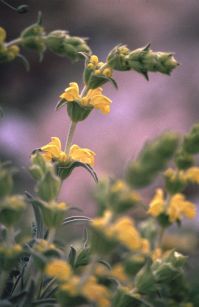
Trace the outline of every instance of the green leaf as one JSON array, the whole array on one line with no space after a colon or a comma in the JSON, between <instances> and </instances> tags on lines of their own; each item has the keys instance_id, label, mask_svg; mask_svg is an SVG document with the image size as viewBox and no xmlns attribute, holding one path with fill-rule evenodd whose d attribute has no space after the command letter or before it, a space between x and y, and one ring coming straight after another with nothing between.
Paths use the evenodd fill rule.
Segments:
<instances>
[{"instance_id":1,"label":"green leaf","mask_svg":"<svg viewBox=\"0 0 199 307\"><path fill-rule=\"evenodd\" d=\"M79 254L77 257L76 261L75 262L75 266L76 268L80 266L83 266L89 264L90 257L91 251L90 253L90 249L86 248L87 249L83 249Z\"/></svg>"},{"instance_id":2,"label":"green leaf","mask_svg":"<svg viewBox=\"0 0 199 307\"><path fill-rule=\"evenodd\" d=\"M76 256L76 249L72 246L70 246L70 252L69 250L68 260L71 266L74 267Z\"/></svg>"},{"instance_id":3,"label":"green leaf","mask_svg":"<svg viewBox=\"0 0 199 307\"><path fill-rule=\"evenodd\" d=\"M34 213L36 225L36 231L37 235L35 236L38 238L42 238L43 240L45 232L44 227L43 219L42 214L40 207L40 202L37 200L33 199L32 195L30 193L26 192L25 193L27 197L29 202L31 203Z\"/></svg>"}]
</instances>

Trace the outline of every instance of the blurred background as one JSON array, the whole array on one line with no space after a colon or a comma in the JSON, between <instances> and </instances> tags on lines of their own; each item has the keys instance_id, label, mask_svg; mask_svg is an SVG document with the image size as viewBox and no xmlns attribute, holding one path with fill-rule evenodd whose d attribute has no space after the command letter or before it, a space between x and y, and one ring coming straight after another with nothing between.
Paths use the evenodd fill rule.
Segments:
<instances>
[{"instance_id":1,"label":"blurred background","mask_svg":"<svg viewBox=\"0 0 199 307\"><path fill-rule=\"evenodd\" d=\"M8 41L18 37L22 30L36 21L39 9L43 14L43 23L47 32L57 29L69 30L72 35L88 37L93 53L98 55L101 60L105 60L108 53L114 46L120 43L127 44L131 50L143 46L150 42L153 50L158 51L172 51L181 65L169 76L158 74L150 74L150 82L146 81L143 76L135 72L117 72L114 76L119 86L119 91L115 90L110 83L104 87L104 93L113 100L110 114L105 116L97 111L93 111L86 121L79 124L73 142L83 147L87 147L97 152L95 169L99 176L108 175L114 177L121 177L129 160L136 157L146 140L151 139L166 130L174 130L181 133L186 132L193 124L199 120L199 63L198 59L199 51L199 2L195 0L170 0L166 1L152 0L70 0L47 1L31 0L18 1L8 0L11 5L29 4L29 12L21 15L11 10L0 2L0 24L8 30ZM64 143L69 120L64 109L55 112L55 106L60 94L70 81L82 82L83 62L72 63L68 60L46 52L42 64L35 53L24 51L30 62L31 68L28 73L19 60L0 66L0 103L4 110L4 116L0 123L0 159L11 159L20 170L17 176L17 191L32 190L33 183L27 170L31 151L49 142L51 136L59 136ZM77 168L64 184L60 197L75 206L81 207L87 214L93 214L96 207L90 192L94 186L93 179L83 170ZM152 196L153 191L146 195Z\"/></svg>"}]
</instances>

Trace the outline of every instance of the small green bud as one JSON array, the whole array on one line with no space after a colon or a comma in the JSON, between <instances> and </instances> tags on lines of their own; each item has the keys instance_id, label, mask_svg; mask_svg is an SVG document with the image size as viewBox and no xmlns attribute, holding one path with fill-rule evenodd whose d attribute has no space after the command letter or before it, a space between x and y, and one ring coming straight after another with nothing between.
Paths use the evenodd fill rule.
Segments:
<instances>
[{"instance_id":1,"label":"small green bud","mask_svg":"<svg viewBox=\"0 0 199 307\"><path fill-rule=\"evenodd\" d=\"M169 169L164 173L165 177L165 183L167 191L172 194L180 193L185 187L187 182L182 171L178 171L171 169Z\"/></svg>"},{"instance_id":2,"label":"small green bud","mask_svg":"<svg viewBox=\"0 0 199 307\"><path fill-rule=\"evenodd\" d=\"M171 281L177 277L179 273L178 270L170 263L162 261L164 262L162 262L159 260L157 260L153 265L155 268L153 270L154 277L156 281L156 282L161 283L167 283ZM158 267L155 267L156 265Z\"/></svg>"},{"instance_id":3,"label":"small green bud","mask_svg":"<svg viewBox=\"0 0 199 307\"><path fill-rule=\"evenodd\" d=\"M18 220L20 217L26 206L26 204L23 196L19 195L14 195L12 196L8 196L4 198L1 202L0 207L0 223L1 223L7 226L11 226L16 223L18 222Z\"/></svg>"},{"instance_id":4,"label":"small green bud","mask_svg":"<svg viewBox=\"0 0 199 307\"><path fill-rule=\"evenodd\" d=\"M60 189L61 183L61 181L59 177L52 173L53 172L48 171L42 178L38 183L37 187L37 191L40 198L45 201L49 201L54 200L57 196Z\"/></svg>"},{"instance_id":5,"label":"small green bud","mask_svg":"<svg viewBox=\"0 0 199 307\"><path fill-rule=\"evenodd\" d=\"M197 154L199 151L199 124L195 124L192 128L190 132L185 136L183 143L183 147L184 151L185 151L190 154Z\"/></svg>"},{"instance_id":6,"label":"small green bud","mask_svg":"<svg viewBox=\"0 0 199 307\"><path fill-rule=\"evenodd\" d=\"M139 161L136 161L129 164L126 174L126 178L129 185L134 187L137 188L141 188L150 184L154 177L155 176L147 171L146 170Z\"/></svg>"},{"instance_id":7,"label":"small green bud","mask_svg":"<svg viewBox=\"0 0 199 307\"><path fill-rule=\"evenodd\" d=\"M90 49L83 38L77 37L73 37L68 34L68 32L60 30L58 30L49 33L46 39L47 48L52 52L60 56L67 57L71 58L71 59L77 61L75 60L83 59L83 56L78 52L83 52L87 54L91 53Z\"/></svg>"},{"instance_id":8,"label":"small green bud","mask_svg":"<svg viewBox=\"0 0 199 307\"><path fill-rule=\"evenodd\" d=\"M148 44L147 46L132 51L129 55L129 64L131 68L132 69L136 70L136 71L144 74L146 78L148 78L147 73L150 72L160 72L166 74L170 74L172 70L178 66L179 64L175 59L172 53L166 52L155 52L150 49L150 45Z\"/></svg>"},{"instance_id":9,"label":"small green bud","mask_svg":"<svg viewBox=\"0 0 199 307\"><path fill-rule=\"evenodd\" d=\"M43 27L39 24L37 23L29 27L24 30L21 34L21 43L20 43L22 46L31 50L35 50L39 52L39 53L43 53L44 52L46 48L45 37L45 31Z\"/></svg>"},{"instance_id":10,"label":"small green bud","mask_svg":"<svg viewBox=\"0 0 199 307\"><path fill-rule=\"evenodd\" d=\"M108 55L107 60L108 65L115 70L123 71L127 71L131 69L129 62L129 49L125 46L127 45L123 45L121 46L117 46L113 48Z\"/></svg>"},{"instance_id":11,"label":"small green bud","mask_svg":"<svg viewBox=\"0 0 199 307\"><path fill-rule=\"evenodd\" d=\"M0 63L4 63L9 62L15 59L18 55L20 51L19 47L17 45L13 45L9 47L6 47L6 46L2 44L2 46L0 43Z\"/></svg>"},{"instance_id":12,"label":"small green bud","mask_svg":"<svg viewBox=\"0 0 199 307\"><path fill-rule=\"evenodd\" d=\"M182 150L176 153L175 160L177 167L181 170L185 170L189 168L194 165L194 160L192 156L193 155L191 155L186 152Z\"/></svg>"},{"instance_id":13,"label":"small green bud","mask_svg":"<svg viewBox=\"0 0 199 307\"><path fill-rule=\"evenodd\" d=\"M54 201L50 201L49 203L41 203L41 208L44 220L44 222L47 228L54 228L58 227L62 223L64 218L63 217L64 213L68 210L68 207L64 202L58 203Z\"/></svg>"},{"instance_id":14,"label":"small green bud","mask_svg":"<svg viewBox=\"0 0 199 307\"><path fill-rule=\"evenodd\" d=\"M157 139L157 149L156 149L158 154L163 158L167 159L167 160L171 159L176 151L178 145L179 139L178 135L174 133L168 132L165 133Z\"/></svg>"},{"instance_id":15,"label":"small green bud","mask_svg":"<svg viewBox=\"0 0 199 307\"><path fill-rule=\"evenodd\" d=\"M43 173L41 169L38 165L31 165L29 168L29 170L32 176L35 180L37 180L41 179L41 178L43 175Z\"/></svg>"},{"instance_id":16,"label":"small green bud","mask_svg":"<svg viewBox=\"0 0 199 307\"><path fill-rule=\"evenodd\" d=\"M139 292L145 294L149 294L154 292L157 291L157 290L154 277L151 268L151 263L147 262L144 267L140 270L136 276L135 281L135 285Z\"/></svg>"},{"instance_id":17,"label":"small green bud","mask_svg":"<svg viewBox=\"0 0 199 307\"><path fill-rule=\"evenodd\" d=\"M172 264L175 268L179 268L184 266L187 262L187 258L189 257L183 255L180 253L174 250L172 250L164 259L164 261Z\"/></svg>"}]
</instances>

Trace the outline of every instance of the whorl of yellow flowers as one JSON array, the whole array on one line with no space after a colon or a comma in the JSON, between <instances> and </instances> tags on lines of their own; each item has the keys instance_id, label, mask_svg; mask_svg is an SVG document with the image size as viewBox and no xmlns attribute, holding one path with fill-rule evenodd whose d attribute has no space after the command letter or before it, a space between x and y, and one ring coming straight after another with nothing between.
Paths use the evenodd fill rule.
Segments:
<instances>
[{"instance_id":1,"label":"whorl of yellow flowers","mask_svg":"<svg viewBox=\"0 0 199 307\"><path fill-rule=\"evenodd\" d=\"M94 165L94 161L95 153L89 149L85 148L81 148L77 145L73 144L70 148L69 154L63 151L62 150L61 142L59 138L57 137L52 137L50 142L46 145L42 146L41 149L43 156L46 160L53 161L67 162L78 161L92 166Z\"/></svg>"},{"instance_id":2,"label":"whorl of yellow flowers","mask_svg":"<svg viewBox=\"0 0 199 307\"><path fill-rule=\"evenodd\" d=\"M110 108L111 100L107 97L103 95L102 96L103 89L99 87L95 89L90 89L85 96L81 97L78 84L75 82L71 82L73 83L69 83L69 87L65 89L64 93L60 94L60 98L65 100L69 103L78 102L81 106L85 107L98 109L104 114L106 114L110 112Z\"/></svg>"},{"instance_id":3,"label":"whorl of yellow flowers","mask_svg":"<svg viewBox=\"0 0 199 307\"><path fill-rule=\"evenodd\" d=\"M157 189L155 195L149 205L148 213L152 216L156 217L163 213L166 213L169 217L170 222L174 222L181 219L181 218L186 217L190 219L194 218L196 215L196 206L191 202L186 200L184 195L180 193L178 193L172 196L171 197L167 202L164 197L164 193L162 189Z\"/></svg>"}]
</instances>

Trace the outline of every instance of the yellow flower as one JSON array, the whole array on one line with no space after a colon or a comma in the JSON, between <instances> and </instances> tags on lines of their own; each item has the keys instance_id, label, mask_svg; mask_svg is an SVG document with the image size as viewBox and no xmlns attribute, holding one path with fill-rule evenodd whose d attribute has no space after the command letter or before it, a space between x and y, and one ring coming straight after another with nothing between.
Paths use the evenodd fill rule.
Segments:
<instances>
[{"instance_id":1,"label":"yellow flower","mask_svg":"<svg viewBox=\"0 0 199 307\"><path fill-rule=\"evenodd\" d=\"M186 217L190 219L194 218L196 215L196 208L194 204L193 203L186 200L183 194L177 193L179 194L176 194L171 198L167 212L169 216L170 221L173 222L183 217Z\"/></svg>"},{"instance_id":2,"label":"yellow flower","mask_svg":"<svg viewBox=\"0 0 199 307\"><path fill-rule=\"evenodd\" d=\"M127 217L120 217L109 229L110 233L111 233L123 244L129 248L133 250L136 250L141 248L142 242L139 234L134 225L133 221Z\"/></svg>"},{"instance_id":3,"label":"yellow flower","mask_svg":"<svg viewBox=\"0 0 199 307\"><path fill-rule=\"evenodd\" d=\"M189 181L193 183L195 183L199 184L199 167L192 167L188 169L185 173L185 178Z\"/></svg>"},{"instance_id":4,"label":"yellow flower","mask_svg":"<svg viewBox=\"0 0 199 307\"><path fill-rule=\"evenodd\" d=\"M67 102L71 102L77 100L81 99L80 98L79 91L79 87L77 83L75 82L71 82L73 83L69 83L69 87L65 89L64 93L60 95L60 98L63 99L67 100Z\"/></svg>"},{"instance_id":5,"label":"yellow flower","mask_svg":"<svg viewBox=\"0 0 199 307\"><path fill-rule=\"evenodd\" d=\"M149 205L149 209L148 209L147 213L155 217L157 216L164 211L164 199L163 190L161 189L157 189L155 195Z\"/></svg>"},{"instance_id":6,"label":"yellow flower","mask_svg":"<svg viewBox=\"0 0 199 307\"><path fill-rule=\"evenodd\" d=\"M61 142L59 138L57 137L51 137L51 142L50 142L46 145L41 147L42 152L45 159L48 160L58 160L64 162L67 160L67 156L66 153L61 150Z\"/></svg>"},{"instance_id":7,"label":"yellow flower","mask_svg":"<svg viewBox=\"0 0 199 307\"><path fill-rule=\"evenodd\" d=\"M98 109L104 114L106 114L110 112L110 108L111 100L107 97L103 95L102 94L103 90L102 88L90 89L86 95L82 97L80 95L79 91L79 87L77 83L74 82L69 84L70 86L66 88L64 93L60 95L60 99L64 99L68 102L72 102L76 101L77 102L81 105L85 107L93 108Z\"/></svg>"},{"instance_id":8,"label":"yellow flower","mask_svg":"<svg viewBox=\"0 0 199 307\"><path fill-rule=\"evenodd\" d=\"M99 60L97 56L95 55L91 55L90 60L89 58L89 62L95 65L97 65L99 62Z\"/></svg>"},{"instance_id":9,"label":"yellow flower","mask_svg":"<svg viewBox=\"0 0 199 307\"><path fill-rule=\"evenodd\" d=\"M81 148L77 145L72 145L71 147L68 156L61 148L61 143L59 138L57 137L52 137L50 142L46 145L41 147L42 153L45 159L48 160L52 161L57 160L61 162L72 161L78 161L92 166L94 165L94 161L95 153L92 151L86 148Z\"/></svg>"},{"instance_id":10,"label":"yellow flower","mask_svg":"<svg viewBox=\"0 0 199 307\"><path fill-rule=\"evenodd\" d=\"M62 291L67 292L72 296L74 296L78 294L78 287L80 280L80 278L76 276L71 276L69 282L64 282L66 283L61 284L60 289Z\"/></svg>"},{"instance_id":11,"label":"yellow flower","mask_svg":"<svg viewBox=\"0 0 199 307\"><path fill-rule=\"evenodd\" d=\"M108 226L111 220L112 216L112 212L108 210L106 210L104 214L104 216L95 218L91 221L91 226L97 229L104 230L106 229L106 226Z\"/></svg>"},{"instance_id":12,"label":"yellow flower","mask_svg":"<svg viewBox=\"0 0 199 307\"><path fill-rule=\"evenodd\" d=\"M105 286L98 284L95 277L94 276L90 276L82 286L81 284L81 280L80 278L76 276L72 276L69 280L64 283L60 285L60 290L66 292L70 294L70 296L82 295L90 301L95 302L97 307L110 307L111 305L109 300L110 296L110 292L109 291Z\"/></svg>"},{"instance_id":13,"label":"yellow flower","mask_svg":"<svg viewBox=\"0 0 199 307\"><path fill-rule=\"evenodd\" d=\"M51 261L47 264L47 265L45 269L45 273L50 277L58 279L60 281L64 281L70 278L71 274L71 269L69 265L64 261L62 260L56 259Z\"/></svg>"},{"instance_id":14,"label":"yellow flower","mask_svg":"<svg viewBox=\"0 0 199 307\"><path fill-rule=\"evenodd\" d=\"M73 160L88 164L92 166L94 165L94 161L95 153L92 151L86 148L81 148L77 145L73 145L70 149L69 155Z\"/></svg>"},{"instance_id":15,"label":"yellow flower","mask_svg":"<svg viewBox=\"0 0 199 307\"><path fill-rule=\"evenodd\" d=\"M96 277L91 276L87 281L82 287L81 289L81 293L88 299L96 303L98 307L109 307L111 306L111 302L109 301L110 295L110 293L108 289L104 286L100 284L98 284L95 278Z\"/></svg>"},{"instance_id":16,"label":"yellow flower","mask_svg":"<svg viewBox=\"0 0 199 307\"><path fill-rule=\"evenodd\" d=\"M49 249L54 249L56 248L54 244L48 242L47 240L39 239L34 246L34 249L39 252L42 253L46 252Z\"/></svg>"},{"instance_id":17,"label":"yellow flower","mask_svg":"<svg viewBox=\"0 0 199 307\"><path fill-rule=\"evenodd\" d=\"M111 271L111 276L117 279L122 282L124 282L128 280L128 277L126 273L125 272L124 268L121 264L117 264L115 265L114 265Z\"/></svg>"},{"instance_id":18,"label":"yellow flower","mask_svg":"<svg viewBox=\"0 0 199 307\"><path fill-rule=\"evenodd\" d=\"M143 254L149 254L150 250L150 244L149 240L145 239L141 239L141 250Z\"/></svg>"}]
</instances>

